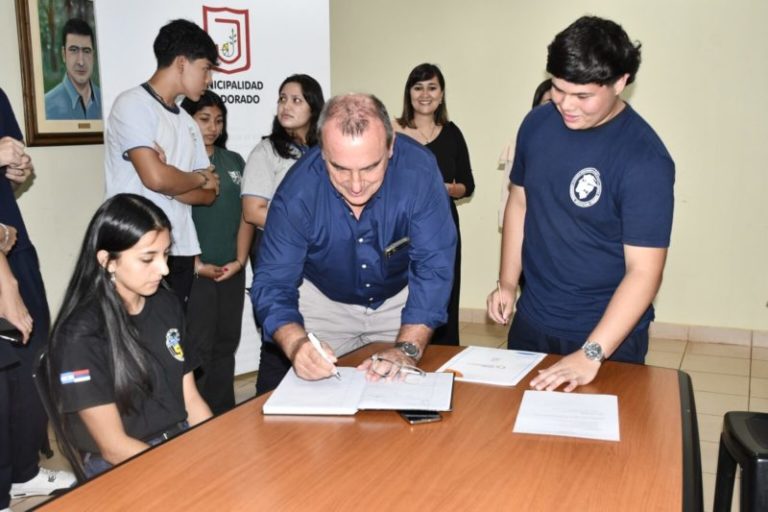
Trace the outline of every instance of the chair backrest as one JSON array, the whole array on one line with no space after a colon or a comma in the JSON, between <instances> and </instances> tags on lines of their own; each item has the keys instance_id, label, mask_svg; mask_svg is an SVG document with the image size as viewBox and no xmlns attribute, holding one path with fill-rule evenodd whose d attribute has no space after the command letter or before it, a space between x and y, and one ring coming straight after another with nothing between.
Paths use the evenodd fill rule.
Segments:
<instances>
[{"instance_id":1,"label":"chair backrest","mask_svg":"<svg viewBox=\"0 0 768 512\"><path fill-rule=\"evenodd\" d=\"M56 408L51 399L49 376L47 365L47 350L43 350L38 357L33 373L33 379L39 396L52 426L57 439L58 445L62 453L69 462L76 477L79 483L84 483L87 479L81 458L77 452L72 449L70 445L64 442L63 431Z\"/></svg>"}]
</instances>

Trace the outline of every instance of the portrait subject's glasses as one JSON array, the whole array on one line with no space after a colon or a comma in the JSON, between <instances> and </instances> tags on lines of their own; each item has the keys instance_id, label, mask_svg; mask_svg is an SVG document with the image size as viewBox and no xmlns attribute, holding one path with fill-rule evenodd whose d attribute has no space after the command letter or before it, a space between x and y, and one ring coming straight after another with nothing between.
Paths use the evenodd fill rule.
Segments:
<instances>
[{"instance_id":1,"label":"portrait subject's glasses","mask_svg":"<svg viewBox=\"0 0 768 512\"><path fill-rule=\"evenodd\" d=\"M426 373L425 371L417 367L393 361L376 354L371 357L372 362L370 367L372 372L384 378L397 377L404 378L409 375L424 377Z\"/></svg>"},{"instance_id":2,"label":"portrait subject's glasses","mask_svg":"<svg viewBox=\"0 0 768 512\"><path fill-rule=\"evenodd\" d=\"M89 47L82 47L75 45L71 45L65 48L68 54L73 56L77 55L82 52L84 56L91 56L93 52L93 48Z\"/></svg>"}]
</instances>

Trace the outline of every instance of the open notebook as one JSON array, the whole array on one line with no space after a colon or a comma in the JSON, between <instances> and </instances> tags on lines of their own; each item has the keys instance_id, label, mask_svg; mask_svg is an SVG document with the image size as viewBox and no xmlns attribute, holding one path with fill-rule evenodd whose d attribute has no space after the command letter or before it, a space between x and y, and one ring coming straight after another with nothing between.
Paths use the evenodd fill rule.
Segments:
<instances>
[{"instance_id":1,"label":"open notebook","mask_svg":"<svg viewBox=\"0 0 768 512\"><path fill-rule=\"evenodd\" d=\"M428 373L424 376L408 375L404 381L384 381L370 382L365 379L365 373L352 367L338 367L342 379L330 378L318 381L307 381L300 378L291 369L263 406L263 413L275 415L352 415L361 409L382 410L397 410L410 409L440 411L451 411L453 383L453 375L442 373Z\"/></svg>"}]
</instances>

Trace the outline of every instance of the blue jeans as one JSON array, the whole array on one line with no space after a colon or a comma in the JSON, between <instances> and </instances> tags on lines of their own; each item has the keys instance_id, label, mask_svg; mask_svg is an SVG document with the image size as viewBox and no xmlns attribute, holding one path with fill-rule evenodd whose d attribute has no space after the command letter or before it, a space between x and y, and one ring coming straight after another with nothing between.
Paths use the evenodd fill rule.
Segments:
<instances>
[{"instance_id":1,"label":"blue jeans","mask_svg":"<svg viewBox=\"0 0 768 512\"><path fill-rule=\"evenodd\" d=\"M104 459L99 453L87 452L82 452L82 457L85 475L89 479L113 467L113 465ZM168 438L161 435L145 442L151 446L155 446L167 440ZM189 428L188 422L184 421L179 426L184 430Z\"/></svg>"},{"instance_id":2,"label":"blue jeans","mask_svg":"<svg viewBox=\"0 0 768 512\"><path fill-rule=\"evenodd\" d=\"M566 338L548 335L527 321L521 314L516 313L508 334L508 349L522 350L565 355L575 352L581 348L587 339ZM622 342L608 359L612 361L616 361L643 364L648 350L649 335L648 326L633 332Z\"/></svg>"}]
</instances>

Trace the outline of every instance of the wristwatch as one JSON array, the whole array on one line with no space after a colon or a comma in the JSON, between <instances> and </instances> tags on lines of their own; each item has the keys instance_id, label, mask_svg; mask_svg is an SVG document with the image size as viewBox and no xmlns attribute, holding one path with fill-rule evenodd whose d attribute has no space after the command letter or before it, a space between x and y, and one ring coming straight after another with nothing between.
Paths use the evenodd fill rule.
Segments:
<instances>
[{"instance_id":1,"label":"wristwatch","mask_svg":"<svg viewBox=\"0 0 768 512\"><path fill-rule=\"evenodd\" d=\"M593 361L601 362L605 360L605 356L602 347L598 343L590 341L586 341L582 348L587 358Z\"/></svg>"},{"instance_id":2,"label":"wristwatch","mask_svg":"<svg viewBox=\"0 0 768 512\"><path fill-rule=\"evenodd\" d=\"M421 351L417 344L406 341L395 342L394 347L400 350L407 356L412 358L417 361L421 355Z\"/></svg>"}]
</instances>

